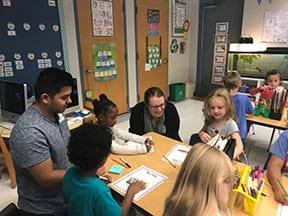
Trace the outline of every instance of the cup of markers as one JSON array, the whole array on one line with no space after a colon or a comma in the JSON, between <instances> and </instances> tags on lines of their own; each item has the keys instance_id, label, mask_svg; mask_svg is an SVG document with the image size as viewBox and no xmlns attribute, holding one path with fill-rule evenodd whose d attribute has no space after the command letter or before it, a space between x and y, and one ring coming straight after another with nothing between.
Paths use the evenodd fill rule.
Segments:
<instances>
[{"instance_id":1,"label":"cup of markers","mask_svg":"<svg viewBox=\"0 0 288 216\"><path fill-rule=\"evenodd\" d=\"M233 189L232 201L232 205L234 205L240 201L240 203L242 206L244 212L250 215L256 215L257 209L258 208L262 193L265 181L264 177L265 171L259 167L257 166L255 167L247 166L239 170L240 176L240 180L235 189Z\"/></svg>"}]
</instances>

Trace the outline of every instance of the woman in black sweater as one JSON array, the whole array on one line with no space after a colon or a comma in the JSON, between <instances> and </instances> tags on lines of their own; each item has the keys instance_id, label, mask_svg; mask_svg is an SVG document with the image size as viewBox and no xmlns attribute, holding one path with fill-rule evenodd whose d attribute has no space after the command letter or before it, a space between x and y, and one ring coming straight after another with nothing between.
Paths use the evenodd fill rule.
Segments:
<instances>
[{"instance_id":1,"label":"woman in black sweater","mask_svg":"<svg viewBox=\"0 0 288 216\"><path fill-rule=\"evenodd\" d=\"M164 93L160 88L156 87L151 87L145 91L144 102L141 102L134 106L131 111L130 122L130 126L129 131L138 135L142 135L148 132L155 132L174 139L181 141L179 134L179 129L180 121L178 113L175 106L171 103L165 100Z\"/></svg>"}]
</instances>

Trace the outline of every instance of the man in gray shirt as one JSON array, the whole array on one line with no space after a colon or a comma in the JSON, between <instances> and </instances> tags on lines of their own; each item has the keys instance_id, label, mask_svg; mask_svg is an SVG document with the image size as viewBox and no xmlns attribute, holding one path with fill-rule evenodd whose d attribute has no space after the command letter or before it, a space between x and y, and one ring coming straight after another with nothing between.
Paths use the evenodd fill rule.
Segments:
<instances>
[{"instance_id":1,"label":"man in gray shirt","mask_svg":"<svg viewBox=\"0 0 288 216\"><path fill-rule=\"evenodd\" d=\"M18 192L19 197L18 204L22 215L65 215L65 206L62 193L62 181L65 172L69 165L66 153L66 147L70 135L66 120L62 113L71 101L70 94L71 94L73 81L71 74L56 68L50 68L42 71L38 77L35 86L35 94L36 102L22 114L16 123L12 131L9 144L16 172Z\"/></svg>"}]
</instances>

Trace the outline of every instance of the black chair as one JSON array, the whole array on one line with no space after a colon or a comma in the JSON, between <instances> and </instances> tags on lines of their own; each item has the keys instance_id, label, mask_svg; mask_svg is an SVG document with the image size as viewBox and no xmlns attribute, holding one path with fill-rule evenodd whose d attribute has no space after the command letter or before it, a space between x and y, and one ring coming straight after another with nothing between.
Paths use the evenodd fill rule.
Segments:
<instances>
[{"instance_id":1,"label":"black chair","mask_svg":"<svg viewBox=\"0 0 288 216\"><path fill-rule=\"evenodd\" d=\"M202 142L198 133L196 134L192 134L189 141L189 145L194 145L199 143L203 143Z\"/></svg>"},{"instance_id":2,"label":"black chair","mask_svg":"<svg viewBox=\"0 0 288 216\"><path fill-rule=\"evenodd\" d=\"M11 203L3 209L1 210L0 215L1 216L20 216L20 215L19 211L17 207L14 203Z\"/></svg>"}]
</instances>

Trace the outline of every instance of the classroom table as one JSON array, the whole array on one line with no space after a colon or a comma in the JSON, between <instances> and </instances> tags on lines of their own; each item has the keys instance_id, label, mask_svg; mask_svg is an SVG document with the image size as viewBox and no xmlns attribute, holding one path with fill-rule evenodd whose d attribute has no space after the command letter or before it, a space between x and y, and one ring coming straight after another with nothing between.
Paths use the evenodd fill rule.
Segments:
<instances>
[{"instance_id":1,"label":"classroom table","mask_svg":"<svg viewBox=\"0 0 288 216\"><path fill-rule=\"evenodd\" d=\"M161 173L167 176L169 178L166 180L156 188L137 201L132 202L145 213L145 215L151 214L152 215L163 215L164 206L166 197L170 194L180 168L179 165L175 168L165 160L161 160L162 156L171 150L175 144L179 144L188 145L172 139L171 139L155 133L147 133L146 135L152 137L155 144L154 150L155 151L147 154L137 155L127 155L123 156L126 160L131 166L131 168L126 168L120 175L114 174L109 173L114 181L120 178L142 165L144 165ZM267 180L262 191L269 195L266 197L262 197L259 206L262 208L259 208L259 215L263 216L267 215L271 216L276 215L277 209L279 203L275 201L273 197L273 192ZM112 159L119 161L119 155L110 154L105 166L107 171L113 164L117 164ZM237 207L231 211L233 211L233 215L237 215L241 216L246 214ZM119 194L119 191L111 187L112 192ZM288 187L288 179L285 179L284 185Z\"/></svg>"},{"instance_id":2,"label":"classroom table","mask_svg":"<svg viewBox=\"0 0 288 216\"><path fill-rule=\"evenodd\" d=\"M246 116L246 120L251 124L256 124L264 126L273 128L269 143L269 146L267 150L268 152L270 148L273 140L274 134L276 129L282 130L286 130L287 128L287 113L288 109L286 108L284 108L281 120L276 120L268 118L264 118L263 116L256 116L252 114L247 114Z\"/></svg>"}]
</instances>

